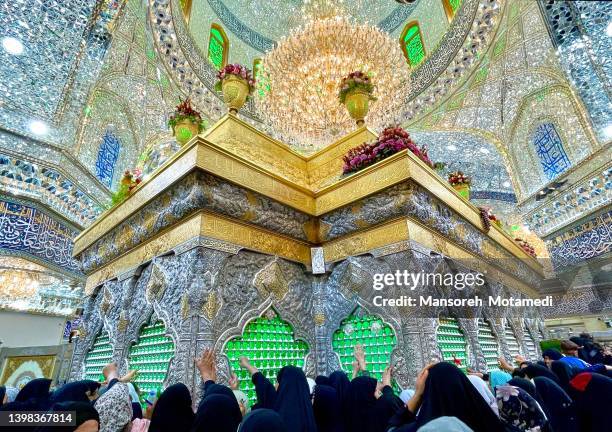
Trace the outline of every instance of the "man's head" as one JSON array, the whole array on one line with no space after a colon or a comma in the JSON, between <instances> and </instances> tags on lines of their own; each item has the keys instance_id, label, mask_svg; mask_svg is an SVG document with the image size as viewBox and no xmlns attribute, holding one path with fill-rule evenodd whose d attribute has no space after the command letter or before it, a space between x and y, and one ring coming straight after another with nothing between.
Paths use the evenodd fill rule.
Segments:
<instances>
[{"instance_id":1,"label":"man's head","mask_svg":"<svg viewBox=\"0 0 612 432\"><path fill-rule=\"evenodd\" d=\"M569 340L563 340L561 343L561 350L564 355L569 356L578 357L578 351L580 348L580 346L573 342Z\"/></svg>"}]
</instances>

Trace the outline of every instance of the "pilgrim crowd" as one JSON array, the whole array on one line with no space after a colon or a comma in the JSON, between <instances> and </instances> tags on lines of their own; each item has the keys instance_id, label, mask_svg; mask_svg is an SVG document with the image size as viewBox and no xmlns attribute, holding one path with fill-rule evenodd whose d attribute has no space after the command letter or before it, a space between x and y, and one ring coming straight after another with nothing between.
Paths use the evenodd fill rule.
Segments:
<instances>
[{"instance_id":1,"label":"pilgrim crowd","mask_svg":"<svg viewBox=\"0 0 612 432\"><path fill-rule=\"evenodd\" d=\"M207 350L195 362L201 378L198 403L194 405L194 396L182 382L169 386L158 396L146 398L143 411L138 390L132 383L136 370L120 377L116 364L110 363L103 369L104 383L86 380L71 382L50 391L51 379L33 379L21 389L0 387L0 411L23 412L31 411L74 412L76 426L1 427L2 430L136 432L345 432L468 431L485 432L506 431L593 432L612 431L612 355L585 336L562 342L560 350L545 349L542 361L531 363L517 356L516 367L500 358L500 369L484 373L468 369L466 375L454 363L444 362L429 365L419 372L414 387L397 394L394 390L393 368L389 365L379 381L369 375L363 348L355 347L352 378L342 371L312 379L306 377L302 369L288 365L279 370L275 385L242 356L240 366L248 371L255 386L257 401L251 408L245 394L240 391L237 377L233 373L227 386L217 382L216 359L213 351Z\"/></svg>"}]
</instances>

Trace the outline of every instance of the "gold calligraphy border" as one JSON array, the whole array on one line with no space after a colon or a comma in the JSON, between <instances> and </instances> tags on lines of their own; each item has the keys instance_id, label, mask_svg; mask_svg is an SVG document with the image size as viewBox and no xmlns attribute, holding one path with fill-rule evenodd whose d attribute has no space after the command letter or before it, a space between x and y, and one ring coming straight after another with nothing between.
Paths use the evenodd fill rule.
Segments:
<instances>
[{"instance_id":1,"label":"gold calligraphy border","mask_svg":"<svg viewBox=\"0 0 612 432\"><path fill-rule=\"evenodd\" d=\"M108 211L75 239L74 254L76 256L127 218L136 212L191 171L199 169L261 194L312 216L319 216L378 192L400 182L411 179L443 202L477 228L481 229L480 212L472 203L457 194L452 187L409 151L402 151L355 174L338 180L326 187L316 190L297 184L278 174L259 166L257 158L246 159L223 147L210 141L222 133L226 134L234 128L233 134L238 136L240 130L247 132L251 142L244 142L258 150L261 140L266 139L265 152L278 151L279 169L297 160L295 168L301 168L305 160L307 171L311 167L318 167L339 160L338 150L356 144L356 140L372 134L367 128L361 128L329 147L307 158L296 153L283 144L273 140L235 117L228 115L203 136L196 137L153 173L151 178L137 187L129 199ZM527 263L534 271L543 274L542 266L533 258L522 250L503 230L493 225L488 233L489 238L513 255ZM334 172L336 177L340 174L341 168ZM266 162L270 160L267 153Z\"/></svg>"},{"instance_id":2,"label":"gold calligraphy border","mask_svg":"<svg viewBox=\"0 0 612 432\"><path fill-rule=\"evenodd\" d=\"M340 261L352 256L368 253L373 250L387 245L403 241L410 240L417 242L425 247L462 262L468 262L472 269L483 273L487 277L519 290L533 297L539 297L538 292L516 277L516 273L506 265L508 260L503 260L504 266L498 266L485 262L483 258L469 251L416 220L411 218L400 218L376 227L331 241L323 245L324 256L326 263ZM500 259L493 255L485 257L491 260Z\"/></svg>"},{"instance_id":3,"label":"gold calligraphy border","mask_svg":"<svg viewBox=\"0 0 612 432\"><path fill-rule=\"evenodd\" d=\"M234 244L255 251L277 256L306 265L310 265L310 245L248 224L204 211L200 211L186 219L164 230L148 241L120 256L88 276L85 288L85 294L90 295L96 287L105 281L116 277L160 255L193 238L203 236Z\"/></svg>"}]
</instances>

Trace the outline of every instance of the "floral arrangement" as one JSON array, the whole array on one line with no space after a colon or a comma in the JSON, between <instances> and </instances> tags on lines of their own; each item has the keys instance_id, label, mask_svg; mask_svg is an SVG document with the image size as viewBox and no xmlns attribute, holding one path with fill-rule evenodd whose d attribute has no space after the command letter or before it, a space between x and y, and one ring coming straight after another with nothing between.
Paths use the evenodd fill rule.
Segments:
<instances>
[{"instance_id":1,"label":"floral arrangement","mask_svg":"<svg viewBox=\"0 0 612 432\"><path fill-rule=\"evenodd\" d=\"M497 226L501 227L501 222L495 215L490 208L484 207L478 207L480 212L481 221L485 230L487 233L490 229L492 223L497 225Z\"/></svg>"},{"instance_id":2,"label":"floral arrangement","mask_svg":"<svg viewBox=\"0 0 612 432\"><path fill-rule=\"evenodd\" d=\"M448 181L451 185L460 185L464 184L468 185L471 183L471 179L467 176L461 171L457 171L449 174Z\"/></svg>"},{"instance_id":3,"label":"floral arrangement","mask_svg":"<svg viewBox=\"0 0 612 432\"><path fill-rule=\"evenodd\" d=\"M344 163L343 170L343 174L347 174L361 170L402 150L408 149L429 166L434 167L428 156L426 147L419 148L411 139L408 133L403 129L399 127L387 127L380 135L377 140L372 143L365 143L350 150L343 158Z\"/></svg>"},{"instance_id":4,"label":"floral arrangement","mask_svg":"<svg viewBox=\"0 0 612 432\"><path fill-rule=\"evenodd\" d=\"M244 66L239 64L229 64L218 71L217 76L218 81L215 85L215 91L222 91L222 81L229 75L234 75L242 78L247 81L249 88L249 95L247 98L254 92L255 88L255 79L253 78L251 70Z\"/></svg>"},{"instance_id":5,"label":"floral arrangement","mask_svg":"<svg viewBox=\"0 0 612 432\"><path fill-rule=\"evenodd\" d=\"M536 256L535 248L529 243L525 240L517 237L515 240L520 247L527 253L535 258Z\"/></svg>"},{"instance_id":6,"label":"floral arrangement","mask_svg":"<svg viewBox=\"0 0 612 432\"><path fill-rule=\"evenodd\" d=\"M186 119L190 120L191 122L199 125L200 133L206 126L206 122L202 118L199 112L198 112L192 107L190 98L188 98L176 105L175 111L170 117L168 121L168 126L173 129L180 122Z\"/></svg>"},{"instance_id":7,"label":"floral arrangement","mask_svg":"<svg viewBox=\"0 0 612 432\"><path fill-rule=\"evenodd\" d=\"M113 194L112 199L112 206L117 205L122 202L131 194L132 190L142 182L142 171L139 169L134 169L134 171L126 170L121 180L118 190Z\"/></svg>"},{"instance_id":8,"label":"floral arrangement","mask_svg":"<svg viewBox=\"0 0 612 432\"><path fill-rule=\"evenodd\" d=\"M361 71L354 71L344 78L343 79L340 85L340 89L338 95L339 100L341 104L344 104L348 93L354 90L362 90L368 94L370 100L376 100L373 93L375 87L371 80L371 76Z\"/></svg>"}]
</instances>

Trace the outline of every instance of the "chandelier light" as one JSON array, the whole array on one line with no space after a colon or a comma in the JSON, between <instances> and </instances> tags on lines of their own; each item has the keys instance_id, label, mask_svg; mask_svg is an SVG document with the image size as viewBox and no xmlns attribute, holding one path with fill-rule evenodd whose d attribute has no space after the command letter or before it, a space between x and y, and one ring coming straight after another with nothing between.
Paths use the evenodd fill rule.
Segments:
<instances>
[{"instance_id":1,"label":"chandelier light","mask_svg":"<svg viewBox=\"0 0 612 432\"><path fill-rule=\"evenodd\" d=\"M374 95L377 99L371 103L366 125L374 127L383 127L397 118L409 86L409 68L397 40L393 40L388 34L369 24L354 24L344 16L336 14L323 16L319 15L310 18L306 24L279 42L276 47L265 55L262 61L266 92L257 100L258 110L270 126L280 133L282 138L304 151L311 152L329 144L354 129L355 124L338 98L339 87L343 77L358 69L369 74L375 86Z\"/></svg>"}]
</instances>

